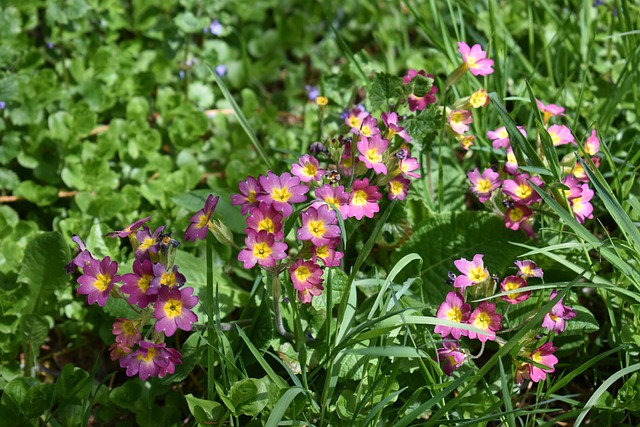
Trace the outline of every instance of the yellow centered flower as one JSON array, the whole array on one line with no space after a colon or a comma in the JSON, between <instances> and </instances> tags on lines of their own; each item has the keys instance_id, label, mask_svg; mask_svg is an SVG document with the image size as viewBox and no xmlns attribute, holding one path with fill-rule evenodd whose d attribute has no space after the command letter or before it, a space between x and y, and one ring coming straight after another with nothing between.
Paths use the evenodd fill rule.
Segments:
<instances>
[{"instance_id":1,"label":"yellow centered flower","mask_svg":"<svg viewBox=\"0 0 640 427\"><path fill-rule=\"evenodd\" d=\"M303 265L297 268L294 273L295 273L296 278L301 282L303 282L307 280L311 274L309 268Z\"/></svg>"},{"instance_id":2,"label":"yellow centered flower","mask_svg":"<svg viewBox=\"0 0 640 427\"><path fill-rule=\"evenodd\" d=\"M393 129L389 128L386 137L386 139L391 140L391 139L397 132Z\"/></svg>"},{"instance_id":3,"label":"yellow centered flower","mask_svg":"<svg viewBox=\"0 0 640 427\"><path fill-rule=\"evenodd\" d=\"M506 129L503 129L498 132L499 139L504 139L509 138L509 135Z\"/></svg>"},{"instance_id":4,"label":"yellow centered flower","mask_svg":"<svg viewBox=\"0 0 640 427\"><path fill-rule=\"evenodd\" d=\"M521 199L525 199L532 195L533 189L527 184L520 184L517 188L515 192L516 196Z\"/></svg>"},{"instance_id":5,"label":"yellow centered flower","mask_svg":"<svg viewBox=\"0 0 640 427\"><path fill-rule=\"evenodd\" d=\"M457 112L451 115L451 122L457 123L461 122L464 118L463 114L461 113Z\"/></svg>"},{"instance_id":6,"label":"yellow centered flower","mask_svg":"<svg viewBox=\"0 0 640 427\"><path fill-rule=\"evenodd\" d=\"M476 62L475 58L471 56L467 56L466 61L467 66L470 68L475 68L476 66Z\"/></svg>"},{"instance_id":7,"label":"yellow centered flower","mask_svg":"<svg viewBox=\"0 0 640 427\"><path fill-rule=\"evenodd\" d=\"M538 351L539 352L532 353L530 356L530 357L534 362L538 363L542 363L542 356L540 352Z\"/></svg>"},{"instance_id":8,"label":"yellow centered flower","mask_svg":"<svg viewBox=\"0 0 640 427\"><path fill-rule=\"evenodd\" d=\"M99 274L96 276L96 280L94 284L94 287L101 291L105 291L108 287L111 280L111 277L107 275L103 274Z\"/></svg>"},{"instance_id":9,"label":"yellow centered flower","mask_svg":"<svg viewBox=\"0 0 640 427\"><path fill-rule=\"evenodd\" d=\"M272 191L272 198L276 201L282 202L286 202L290 199L291 195L287 187L280 187L278 188L274 188Z\"/></svg>"},{"instance_id":10,"label":"yellow centered flower","mask_svg":"<svg viewBox=\"0 0 640 427\"><path fill-rule=\"evenodd\" d=\"M148 275L144 274L140 279L139 278L138 285L140 289L145 294L150 284L151 279L152 281L152 275Z\"/></svg>"},{"instance_id":11,"label":"yellow centered flower","mask_svg":"<svg viewBox=\"0 0 640 427\"><path fill-rule=\"evenodd\" d=\"M550 136L554 146L557 146L560 142L560 136L555 133L556 132L552 132L549 134Z\"/></svg>"},{"instance_id":12,"label":"yellow centered flower","mask_svg":"<svg viewBox=\"0 0 640 427\"><path fill-rule=\"evenodd\" d=\"M523 217L524 215L522 209L518 208L515 208L510 211L509 216L510 219L515 222L520 221Z\"/></svg>"},{"instance_id":13,"label":"yellow centered flower","mask_svg":"<svg viewBox=\"0 0 640 427\"><path fill-rule=\"evenodd\" d=\"M308 228L312 235L319 238L323 237L326 232L326 228L324 222L319 220L310 220L308 223Z\"/></svg>"},{"instance_id":14,"label":"yellow centered flower","mask_svg":"<svg viewBox=\"0 0 640 427\"><path fill-rule=\"evenodd\" d=\"M513 282L507 282L504 286L505 291L506 291L510 293L506 296L510 299L517 299L521 294L521 292L510 292L508 291L512 291L520 288L520 287L517 283Z\"/></svg>"},{"instance_id":15,"label":"yellow centered flower","mask_svg":"<svg viewBox=\"0 0 640 427\"><path fill-rule=\"evenodd\" d=\"M182 311L182 301L173 299L172 299L165 301L164 307L164 311L167 317L172 318L178 316L180 316Z\"/></svg>"},{"instance_id":16,"label":"yellow centered flower","mask_svg":"<svg viewBox=\"0 0 640 427\"><path fill-rule=\"evenodd\" d=\"M173 271L169 271L162 274L161 281L160 280L161 285L165 285L169 287L170 288L174 287L176 284L176 279L175 275Z\"/></svg>"},{"instance_id":17,"label":"yellow centered flower","mask_svg":"<svg viewBox=\"0 0 640 427\"><path fill-rule=\"evenodd\" d=\"M333 208L329 203L337 207L339 206L339 200L335 197L327 197L325 200L328 204L329 209L333 210Z\"/></svg>"},{"instance_id":18,"label":"yellow centered flower","mask_svg":"<svg viewBox=\"0 0 640 427\"><path fill-rule=\"evenodd\" d=\"M390 188L392 193L395 195L401 194L403 191L403 184L398 181L393 181L392 183L391 181L391 186Z\"/></svg>"},{"instance_id":19,"label":"yellow centered flower","mask_svg":"<svg viewBox=\"0 0 640 427\"><path fill-rule=\"evenodd\" d=\"M156 352L155 347L149 347L147 351L147 355L145 356L141 353L139 353L137 357L139 360L143 360L148 363L149 362L151 362L154 358L156 354Z\"/></svg>"},{"instance_id":20,"label":"yellow centered flower","mask_svg":"<svg viewBox=\"0 0 640 427\"><path fill-rule=\"evenodd\" d=\"M557 322L559 318L560 317L550 313L549 315L551 319L555 322Z\"/></svg>"},{"instance_id":21,"label":"yellow centered flower","mask_svg":"<svg viewBox=\"0 0 640 427\"><path fill-rule=\"evenodd\" d=\"M360 120L355 116L351 116L349 119L349 125L353 128L359 128L360 126Z\"/></svg>"},{"instance_id":22,"label":"yellow centered flower","mask_svg":"<svg viewBox=\"0 0 640 427\"><path fill-rule=\"evenodd\" d=\"M268 257L271 253L272 251L271 249L266 243L262 242L263 243L258 243L254 245L253 250L253 256L256 258L260 259L264 259Z\"/></svg>"},{"instance_id":23,"label":"yellow centered flower","mask_svg":"<svg viewBox=\"0 0 640 427\"><path fill-rule=\"evenodd\" d=\"M327 257L329 254L328 246L327 245L323 245L323 246L316 248L316 254L318 257L323 258Z\"/></svg>"},{"instance_id":24,"label":"yellow centered flower","mask_svg":"<svg viewBox=\"0 0 640 427\"><path fill-rule=\"evenodd\" d=\"M303 169L303 173L308 176L313 177L317 173L317 169L314 164L307 163Z\"/></svg>"},{"instance_id":25,"label":"yellow centered flower","mask_svg":"<svg viewBox=\"0 0 640 427\"><path fill-rule=\"evenodd\" d=\"M365 205L367 202L367 194L365 191L361 190L357 190L353 195L352 202L354 205L359 206Z\"/></svg>"},{"instance_id":26,"label":"yellow centered flower","mask_svg":"<svg viewBox=\"0 0 640 427\"><path fill-rule=\"evenodd\" d=\"M488 329L491 319L489 315L485 312L481 312L476 318L474 322L474 326L484 330Z\"/></svg>"},{"instance_id":27,"label":"yellow centered flower","mask_svg":"<svg viewBox=\"0 0 640 427\"><path fill-rule=\"evenodd\" d=\"M360 132L363 136L368 137L370 137L372 132L372 130L368 125L364 125L360 130Z\"/></svg>"},{"instance_id":28,"label":"yellow centered flower","mask_svg":"<svg viewBox=\"0 0 640 427\"><path fill-rule=\"evenodd\" d=\"M482 282L488 278L488 274L487 273L482 266L478 266L470 269L469 272L468 276L473 282L478 283Z\"/></svg>"},{"instance_id":29,"label":"yellow centered flower","mask_svg":"<svg viewBox=\"0 0 640 427\"><path fill-rule=\"evenodd\" d=\"M209 220L209 219L206 214L205 216L204 214L200 216L199 219L198 223L196 227L199 228L203 228L208 225L207 224Z\"/></svg>"},{"instance_id":30,"label":"yellow centered flower","mask_svg":"<svg viewBox=\"0 0 640 427\"><path fill-rule=\"evenodd\" d=\"M135 335L135 328L132 322L123 322L122 327L125 334L125 335L132 336L130 335Z\"/></svg>"},{"instance_id":31,"label":"yellow centered flower","mask_svg":"<svg viewBox=\"0 0 640 427\"><path fill-rule=\"evenodd\" d=\"M352 166L353 162L352 158L350 157L346 157L341 160L341 164L343 168L349 168Z\"/></svg>"},{"instance_id":32,"label":"yellow centered flower","mask_svg":"<svg viewBox=\"0 0 640 427\"><path fill-rule=\"evenodd\" d=\"M329 103L328 98L327 98L323 96L318 96L315 101L317 105L321 106L325 106Z\"/></svg>"},{"instance_id":33,"label":"yellow centered flower","mask_svg":"<svg viewBox=\"0 0 640 427\"><path fill-rule=\"evenodd\" d=\"M517 160L514 153L512 151L507 154L507 162L510 163L517 163Z\"/></svg>"},{"instance_id":34,"label":"yellow centered flower","mask_svg":"<svg viewBox=\"0 0 640 427\"><path fill-rule=\"evenodd\" d=\"M376 149L368 149L365 155L368 160L372 163L380 163L382 159L382 157L378 152Z\"/></svg>"},{"instance_id":35,"label":"yellow centered flower","mask_svg":"<svg viewBox=\"0 0 640 427\"><path fill-rule=\"evenodd\" d=\"M477 188L478 192L485 193L490 191L491 187L491 183L489 179L479 179L477 183Z\"/></svg>"},{"instance_id":36,"label":"yellow centered flower","mask_svg":"<svg viewBox=\"0 0 640 427\"><path fill-rule=\"evenodd\" d=\"M470 104L475 108L479 108L485 105L485 104L487 100L487 95L485 91L477 90L479 91L474 92L470 98Z\"/></svg>"},{"instance_id":37,"label":"yellow centered flower","mask_svg":"<svg viewBox=\"0 0 640 427\"><path fill-rule=\"evenodd\" d=\"M447 311L446 316L448 320L455 322L461 322L462 318L462 314L461 310L457 307L452 307L451 309Z\"/></svg>"},{"instance_id":38,"label":"yellow centered flower","mask_svg":"<svg viewBox=\"0 0 640 427\"><path fill-rule=\"evenodd\" d=\"M572 204L574 212L579 212L584 209L584 206L582 202L581 198L577 198L572 200Z\"/></svg>"},{"instance_id":39,"label":"yellow centered flower","mask_svg":"<svg viewBox=\"0 0 640 427\"><path fill-rule=\"evenodd\" d=\"M256 196L256 192L255 190L251 190L250 192L249 190L249 194L246 198L246 201L250 203L254 203L257 202Z\"/></svg>"},{"instance_id":40,"label":"yellow centered flower","mask_svg":"<svg viewBox=\"0 0 640 427\"><path fill-rule=\"evenodd\" d=\"M271 218L265 218L259 222L258 225L258 231L266 230L269 233L273 234L275 229L275 226Z\"/></svg>"},{"instance_id":41,"label":"yellow centered flower","mask_svg":"<svg viewBox=\"0 0 640 427\"><path fill-rule=\"evenodd\" d=\"M151 237L148 237L144 239L144 240L140 245L138 249L143 251L147 250L152 246L155 244L155 239Z\"/></svg>"}]
</instances>

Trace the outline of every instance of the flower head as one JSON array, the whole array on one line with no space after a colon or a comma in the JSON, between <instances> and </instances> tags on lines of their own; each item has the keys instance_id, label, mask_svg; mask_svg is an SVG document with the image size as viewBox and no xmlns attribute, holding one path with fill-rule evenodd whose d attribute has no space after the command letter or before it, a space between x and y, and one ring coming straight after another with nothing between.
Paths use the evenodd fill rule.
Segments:
<instances>
[{"instance_id":1,"label":"flower head","mask_svg":"<svg viewBox=\"0 0 640 427\"><path fill-rule=\"evenodd\" d=\"M306 154L299 158L298 163L292 165L291 173L299 178L302 182L306 182L317 181L321 180L324 175L326 171L320 168L318 160L314 157L308 154Z\"/></svg>"},{"instance_id":2,"label":"flower head","mask_svg":"<svg viewBox=\"0 0 640 427\"><path fill-rule=\"evenodd\" d=\"M322 285L322 270L320 266L311 261L305 261L299 258L289 269L294 288L298 291L298 297L302 303L311 303L313 296L319 296L325 288Z\"/></svg>"},{"instance_id":3,"label":"flower head","mask_svg":"<svg viewBox=\"0 0 640 427\"><path fill-rule=\"evenodd\" d=\"M389 141L386 139L382 139L380 135L378 133L370 138L368 138L363 135L357 143L358 150L361 153L358 158L365 163L365 165L368 169L372 169L379 174L387 174L387 169L383 161L383 154L389 145Z\"/></svg>"},{"instance_id":4,"label":"flower head","mask_svg":"<svg viewBox=\"0 0 640 427\"><path fill-rule=\"evenodd\" d=\"M395 173L402 173L406 177L416 178L420 178L420 174L414 172L419 169L420 165L417 158L411 157L408 153L403 159L399 160L398 165L398 171Z\"/></svg>"},{"instance_id":5,"label":"flower head","mask_svg":"<svg viewBox=\"0 0 640 427\"><path fill-rule=\"evenodd\" d=\"M77 268L83 268L89 264L91 259L94 259L93 255L87 250L85 245L78 235L73 234L72 241L78 245L78 252L76 256L65 266L66 273L71 274L75 272Z\"/></svg>"},{"instance_id":6,"label":"flower head","mask_svg":"<svg viewBox=\"0 0 640 427\"><path fill-rule=\"evenodd\" d=\"M388 185L388 196L390 200L404 200L408 193L410 184L410 180L405 178L401 176L397 176L389 182Z\"/></svg>"},{"instance_id":7,"label":"flower head","mask_svg":"<svg viewBox=\"0 0 640 427\"><path fill-rule=\"evenodd\" d=\"M273 234L276 239L284 239L284 234L282 230L283 224L283 215L275 210L273 207L265 203L261 202L258 207L251 210L250 214L246 219L247 227L244 232L247 233L251 230L258 232L264 230L271 234Z\"/></svg>"},{"instance_id":8,"label":"flower head","mask_svg":"<svg viewBox=\"0 0 640 427\"><path fill-rule=\"evenodd\" d=\"M425 109L428 105L436 102L435 94L438 92L438 88L434 85L432 85L428 92L423 94L412 93L408 95L408 102L410 111L420 111ZM432 79L435 77L431 74L427 74L424 70L417 71L409 68L407 75L403 77L403 82L406 86L418 75Z\"/></svg>"},{"instance_id":9,"label":"flower head","mask_svg":"<svg viewBox=\"0 0 640 427\"><path fill-rule=\"evenodd\" d=\"M101 307L106 304L109 294L114 284L121 281L121 276L117 275L118 265L116 261L111 262L110 257L106 256L101 262L92 258L84 268L83 275L76 280L80 285L77 291L80 294L87 295L87 302L90 304L98 303Z\"/></svg>"},{"instance_id":10,"label":"flower head","mask_svg":"<svg viewBox=\"0 0 640 427\"><path fill-rule=\"evenodd\" d=\"M331 242L331 240L340 236L340 229L337 223L337 217L335 211L329 209L328 205L321 205L318 209L310 207L301 214L301 219L302 225L297 232L298 239L303 240L310 240L314 246L322 246Z\"/></svg>"},{"instance_id":11,"label":"flower head","mask_svg":"<svg viewBox=\"0 0 640 427\"><path fill-rule=\"evenodd\" d=\"M345 124L350 127L352 131L359 133L361 127L364 119L370 116L368 112L367 112L362 108L356 107L347 113L345 120Z\"/></svg>"},{"instance_id":12,"label":"flower head","mask_svg":"<svg viewBox=\"0 0 640 427\"><path fill-rule=\"evenodd\" d=\"M186 241L194 241L197 239L204 240L207 234L209 222L212 214L216 208L219 199L219 195L214 198L213 194L210 194L207 199L203 208L194 214L190 219L190 223L185 232L184 239Z\"/></svg>"},{"instance_id":13,"label":"flower head","mask_svg":"<svg viewBox=\"0 0 640 427\"><path fill-rule=\"evenodd\" d=\"M444 302L439 307L435 316L440 319L444 319L461 324L466 324L469 319L471 310L470 305L465 303L463 296L457 292L449 292L446 297ZM455 339L459 339L462 336L467 336L469 330L443 325L436 325L434 329L435 333L441 334L443 338L444 338L451 334Z\"/></svg>"},{"instance_id":14,"label":"flower head","mask_svg":"<svg viewBox=\"0 0 640 427\"><path fill-rule=\"evenodd\" d=\"M543 277L544 274L541 268L538 267L537 264L530 260L525 260L521 261L515 261L514 263L518 269L517 275L525 279L533 277L539 278Z\"/></svg>"},{"instance_id":15,"label":"flower head","mask_svg":"<svg viewBox=\"0 0 640 427\"><path fill-rule=\"evenodd\" d=\"M159 284L155 283L152 287L151 283L154 278L153 263L148 259L137 259L133 261L132 273L127 273L122 276L123 286L120 288L122 292L129 295L127 300L130 304L135 305L141 308L146 308L149 303L153 302L157 299L157 295L159 288Z\"/></svg>"},{"instance_id":16,"label":"flower head","mask_svg":"<svg viewBox=\"0 0 640 427\"><path fill-rule=\"evenodd\" d=\"M584 145L584 151L590 156L594 156L598 153L600 145L600 142L597 136L596 130L592 130L592 134L587 139Z\"/></svg>"},{"instance_id":17,"label":"flower head","mask_svg":"<svg viewBox=\"0 0 640 427\"><path fill-rule=\"evenodd\" d=\"M460 350L459 342L455 341L442 341L443 347L438 349L438 359L442 365L442 369L444 373L450 376L452 375L454 371L464 364L467 356L464 352Z\"/></svg>"},{"instance_id":18,"label":"flower head","mask_svg":"<svg viewBox=\"0 0 640 427\"><path fill-rule=\"evenodd\" d=\"M498 173L489 168L485 169L481 175L476 167L475 169L467 174L468 177L472 185L471 190L478 197L480 202L483 203L490 199L492 192L499 188L501 184L501 181Z\"/></svg>"},{"instance_id":19,"label":"flower head","mask_svg":"<svg viewBox=\"0 0 640 427\"><path fill-rule=\"evenodd\" d=\"M156 332L162 332L167 336L172 336L178 328L187 331L192 330L192 324L198 320L197 315L191 310L198 302L198 297L193 295L193 288L189 287L185 287L181 289L175 288L162 288L158 295L158 299L154 305L154 315L157 320L155 327Z\"/></svg>"},{"instance_id":20,"label":"flower head","mask_svg":"<svg viewBox=\"0 0 640 427\"><path fill-rule=\"evenodd\" d=\"M164 226L158 227L155 231L151 232L150 228L144 225L141 229L136 232L136 237L139 244L135 252L135 257L139 259L147 257L149 252L153 253L157 253L159 249L160 237L164 230Z\"/></svg>"},{"instance_id":21,"label":"flower head","mask_svg":"<svg viewBox=\"0 0 640 427\"><path fill-rule=\"evenodd\" d=\"M246 248L240 251L238 256L238 260L243 261L245 269L250 269L257 263L263 267L274 267L277 261L286 258L286 254L287 244L283 242L276 242L274 235L269 233L265 229L258 232L253 230L249 230L245 239Z\"/></svg>"},{"instance_id":22,"label":"flower head","mask_svg":"<svg viewBox=\"0 0 640 427\"><path fill-rule=\"evenodd\" d=\"M502 316L496 312L496 304L483 301L479 305L471 314L468 323L473 326L485 332L484 334L469 330L467 335L471 340L476 338L482 342L486 342L488 340L495 341L496 337L495 332L500 330L502 327L501 323L502 319Z\"/></svg>"},{"instance_id":23,"label":"flower head","mask_svg":"<svg viewBox=\"0 0 640 427\"><path fill-rule=\"evenodd\" d=\"M470 111L466 110L452 110L447 117L448 124L454 132L458 134L462 134L469 130L469 124L473 122L473 117Z\"/></svg>"},{"instance_id":24,"label":"flower head","mask_svg":"<svg viewBox=\"0 0 640 427\"><path fill-rule=\"evenodd\" d=\"M118 318L113 324L112 328L112 332L115 337L115 342L124 345L122 346L132 347L140 341L142 337L140 333L132 321L128 319L122 318Z\"/></svg>"},{"instance_id":25,"label":"flower head","mask_svg":"<svg viewBox=\"0 0 640 427\"><path fill-rule=\"evenodd\" d=\"M469 103L473 108L477 108L486 107L490 103L490 99L485 89L480 88L471 95L469 99Z\"/></svg>"},{"instance_id":26,"label":"flower head","mask_svg":"<svg viewBox=\"0 0 640 427\"><path fill-rule=\"evenodd\" d=\"M327 205L330 209L334 209L331 205L337 207L343 217L345 217L347 205L349 201L349 194L345 192L343 184L336 187L326 184L321 187L314 190L314 195L317 200L310 205L317 209L323 205Z\"/></svg>"},{"instance_id":27,"label":"flower head","mask_svg":"<svg viewBox=\"0 0 640 427\"><path fill-rule=\"evenodd\" d=\"M346 217L354 217L358 220L361 220L364 216L368 218L373 218L374 214L380 210L377 202L382 196L379 192L377 187L369 184L368 178L362 179L364 180L356 179L353 185L352 190L348 205L346 209L347 213Z\"/></svg>"},{"instance_id":28,"label":"flower head","mask_svg":"<svg viewBox=\"0 0 640 427\"><path fill-rule=\"evenodd\" d=\"M482 50L481 46L477 43L470 48L465 42L458 42L459 52L462 56L464 62L474 76L485 76L493 73L493 69L494 61L486 57L486 52Z\"/></svg>"},{"instance_id":29,"label":"flower head","mask_svg":"<svg viewBox=\"0 0 640 427\"><path fill-rule=\"evenodd\" d=\"M205 34L206 33L208 32L212 34L213 35L218 36L222 35L223 27L219 21L219 20L215 19L210 23L209 27L204 29Z\"/></svg>"},{"instance_id":30,"label":"flower head","mask_svg":"<svg viewBox=\"0 0 640 427\"><path fill-rule=\"evenodd\" d=\"M570 200L571 208L574 214L577 221L583 223L588 217L589 219L593 218L593 207L590 202L594 195L594 191L589 188L588 184L584 184L581 186L582 190L580 197L575 198Z\"/></svg>"},{"instance_id":31,"label":"flower head","mask_svg":"<svg viewBox=\"0 0 640 427\"><path fill-rule=\"evenodd\" d=\"M290 216L293 211L292 203L297 203L304 202L306 198L305 194L308 192L309 188L299 183L301 179L286 172L279 176L269 171L267 177L260 176L259 181L265 193L257 195L257 200L261 201L273 206L276 210L282 213L284 217Z\"/></svg>"},{"instance_id":32,"label":"flower head","mask_svg":"<svg viewBox=\"0 0 640 427\"><path fill-rule=\"evenodd\" d=\"M494 149L506 148L510 147L510 138L505 126L503 126L498 128L494 131L487 131L487 137L492 140L492 145ZM522 126L517 126L517 128L525 138L527 134Z\"/></svg>"},{"instance_id":33,"label":"flower head","mask_svg":"<svg viewBox=\"0 0 640 427\"><path fill-rule=\"evenodd\" d=\"M341 241L341 238L336 238L325 244L321 246L314 247L314 253L312 261L316 263L318 258L323 262L326 267L335 267L340 266L340 261L345 255L341 252L336 250Z\"/></svg>"},{"instance_id":34,"label":"flower head","mask_svg":"<svg viewBox=\"0 0 640 427\"><path fill-rule=\"evenodd\" d=\"M515 176L514 179L505 180L503 184L503 193L511 197L515 202L527 205L533 204L541 199L540 195L536 192L529 182L530 181L539 187L543 187L543 182L538 176L531 177L526 173L522 173Z\"/></svg>"},{"instance_id":35,"label":"flower head","mask_svg":"<svg viewBox=\"0 0 640 427\"><path fill-rule=\"evenodd\" d=\"M507 152L506 161L504 165L504 171L508 174L512 175L516 175L518 171L518 165L517 160L514 153L513 152L512 148L510 146L507 148Z\"/></svg>"},{"instance_id":36,"label":"flower head","mask_svg":"<svg viewBox=\"0 0 640 427\"><path fill-rule=\"evenodd\" d=\"M456 277L453 286L461 289L461 293L465 291L466 287L476 285L483 282L489 278L489 272L485 267L483 261L483 254L475 254L472 261L469 261L464 258L454 261L454 264L462 274Z\"/></svg>"},{"instance_id":37,"label":"flower head","mask_svg":"<svg viewBox=\"0 0 640 427\"><path fill-rule=\"evenodd\" d=\"M521 289L526 287L527 283L525 279L517 276L512 275L507 277L500 283L501 291L504 292L508 292L508 294L501 297L504 301L506 301L511 304L517 304L526 300L530 297L532 291L521 291Z\"/></svg>"},{"instance_id":38,"label":"flower head","mask_svg":"<svg viewBox=\"0 0 640 427\"><path fill-rule=\"evenodd\" d=\"M250 212L250 210L258 206L259 203L257 199L257 195L262 193L262 189L258 181L254 178L250 176L244 181L239 183L240 194L235 194L231 195L231 204L235 206L240 205L241 207L241 214L245 215Z\"/></svg>"},{"instance_id":39,"label":"flower head","mask_svg":"<svg viewBox=\"0 0 640 427\"><path fill-rule=\"evenodd\" d=\"M166 343L157 344L149 341L141 341L137 350L121 358L120 363L121 368L126 368L126 374L131 377L137 375L144 381L150 377L164 377L167 373L171 374L175 372L175 364L182 364L180 351L170 348L166 348Z\"/></svg>"},{"instance_id":40,"label":"flower head","mask_svg":"<svg viewBox=\"0 0 640 427\"><path fill-rule=\"evenodd\" d=\"M564 145L570 143L574 143L575 145L575 140L571 131L567 126L563 125L553 125L547 129L552 141L554 146Z\"/></svg>"},{"instance_id":41,"label":"flower head","mask_svg":"<svg viewBox=\"0 0 640 427\"><path fill-rule=\"evenodd\" d=\"M552 342L547 342L529 354L529 359L540 365L544 365L544 368L539 367L529 363L529 377L534 382L538 382L546 379L546 373L551 373L555 371L554 365L558 363L558 359L553 354L557 349Z\"/></svg>"},{"instance_id":42,"label":"flower head","mask_svg":"<svg viewBox=\"0 0 640 427\"><path fill-rule=\"evenodd\" d=\"M545 125L548 123L551 117L557 116L561 115L564 116L564 108L554 104L545 105L540 101L536 99L536 101L538 108L543 114L543 121Z\"/></svg>"},{"instance_id":43,"label":"flower head","mask_svg":"<svg viewBox=\"0 0 640 427\"><path fill-rule=\"evenodd\" d=\"M398 125L398 117L397 113L393 112L388 113L384 112L381 115L382 120L388 130L387 132L386 139L391 140L395 134L404 139L407 142L411 142L411 138L404 128Z\"/></svg>"},{"instance_id":44,"label":"flower head","mask_svg":"<svg viewBox=\"0 0 640 427\"><path fill-rule=\"evenodd\" d=\"M514 203L513 206L508 207L505 213L505 224L506 228L513 230L518 230L522 224L526 222L532 215L533 211L526 206L519 203Z\"/></svg>"},{"instance_id":45,"label":"flower head","mask_svg":"<svg viewBox=\"0 0 640 427\"><path fill-rule=\"evenodd\" d=\"M542 327L546 328L549 333L553 329L556 334L559 333L564 332L566 325L566 321L576 317L576 312L569 307L562 304L562 297L552 308L550 312L546 314L543 320ZM557 294L557 292L553 291L550 296L550 300L553 300Z\"/></svg>"},{"instance_id":46,"label":"flower head","mask_svg":"<svg viewBox=\"0 0 640 427\"><path fill-rule=\"evenodd\" d=\"M123 238L128 236L137 230L144 224L151 219L151 215L146 217L138 220L132 223L123 229L124 230L112 231L105 234L105 236L114 237L112 238L119 237Z\"/></svg>"}]
</instances>

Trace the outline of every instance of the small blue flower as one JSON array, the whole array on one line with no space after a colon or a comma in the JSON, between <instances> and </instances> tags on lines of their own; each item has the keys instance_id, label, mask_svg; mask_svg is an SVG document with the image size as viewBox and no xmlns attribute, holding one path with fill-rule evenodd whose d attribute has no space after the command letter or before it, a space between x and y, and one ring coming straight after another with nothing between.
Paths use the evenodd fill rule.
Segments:
<instances>
[{"instance_id":1,"label":"small blue flower","mask_svg":"<svg viewBox=\"0 0 640 427\"><path fill-rule=\"evenodd\" d=\"M307 92L308 99L313 102L320 94L320 93L317 87L308 85L304 85Z\"/></svg>"},{"instance_id":2,"label":"small blue flower","mask_svg":"<svg viewBox=\"0 0 640 427\"><path fill-rule=\"evenodd\" d=\"M180 79L184 79L185 75L185 71L184 70L180 70L179 73L179 75Z\"/></svg>"},{"instance_id":3,"label":"small blue flower","mask_svg":"<svg viewBox=\"0 0 640 427\"><path fill-rule=\"evenodd\" d=\"M1 110L5 109L6 105L7 104L3 101L0 101L0 110Z\"/></svg>"},{"instance_id":4,"label":"small blue flower","mask_svg":"<svg viewBox=\"0 0 640 427\"><path fill-rule=\"evenodd\" d=\"M227 69L226 65L223 64L216 66L215 70L218 75L222 77L226 75Z\"/></svg>"},{"instance_id":5,"label":"small blue flower","mask_svg":"<svg viewBox=\"0 0 640 427\"><path fill-rule=\"evenodd\" d=\"M206 33L211 33L212 35L219 36L221 35L223 31L223 27L220 22L216 19L214 19L209 26L209 27L204 29L205 34Z\"/></svg>"}]
</instances>

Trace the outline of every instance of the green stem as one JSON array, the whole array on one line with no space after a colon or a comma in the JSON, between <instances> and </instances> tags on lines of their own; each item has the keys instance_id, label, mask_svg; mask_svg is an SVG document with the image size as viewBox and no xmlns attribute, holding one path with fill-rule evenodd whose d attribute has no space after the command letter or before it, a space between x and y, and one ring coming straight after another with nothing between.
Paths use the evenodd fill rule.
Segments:
<instances>
[{"instance_id":1,"label":"green stem","mask_svg":"<svg viewBox=\"0 0 640 427\"><path fill-rule=\"evenodd\" d=\"M215 320L213 315L214 311L213 290L213 237L207 233L206 244L207 282L206 287L206 310L208 318L208 325L207 338L208 342L207 353L207 380L208 400L213 400L215 396L214 354L214 336Z\"/></svg>"},{"instance_id":2,"label":"green stem","mask_svg":"<svg viewBox=\"0 0 640 427\"><path fill-rule=\"evenodd\" d=\"M277 271L276 273L269 273L273 275L273 278L271 282L272 286L272 291L274 308L275 326L278 333L286 339L293 341L294 337L290 332L286 331L284 327L280 310L280 299L281 293L280 284Z\"/></svg>"}]
</instances>

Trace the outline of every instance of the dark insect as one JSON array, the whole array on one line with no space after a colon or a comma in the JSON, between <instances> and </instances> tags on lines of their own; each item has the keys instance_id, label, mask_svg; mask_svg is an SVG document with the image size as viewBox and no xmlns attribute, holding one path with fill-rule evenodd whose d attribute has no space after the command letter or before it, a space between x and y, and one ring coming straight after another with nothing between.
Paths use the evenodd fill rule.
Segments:
<instances>
[{"instance_id":1,"label":"dark insect","mask_svg":"<svg viewBox=\"0 0 640 427\"><path fill-rule=\"evenodd\" d=\"M171 237L171 233L170 231L166 233L161 233L158 238L158 249L162 251L165 255L167 253L168 249L172 246L176 248L179 246L179 242Z\"/></svg>"},{"instance_id":2,"label":"dark insect","mask_svg":"<svg viewBox=\"0 0 640 427\"><path fill-rule=\"evenodd\" d=\"M404 149L400 149L396 154L396 158L400 161L402 161L406 159L407 155L407 151Z\"/></svg>"},{"instance_id":3,"label":"dark insect","mask_svg":"<svg viewBox=\"0 0 640 427\"><path fill-rule=\"evenodd\" d=\"M515 208L515 204L512 200L506 199L505 198L502 202L503 206L504 206L510 209L514 209Z\"/></svg>"},{"instance_id":4,"label":"dark insect","mask_svg":"<svg viewBox=\"0 0 640 427\"><path fill-rule=\"evenodd\" d=\"M329 170L331 171L327 171L326 175L329 181L332 185L339 183L341 177L339 173L335 170Z\"/></svg>"},{"instance_id":5,"label":"dark insect","mask_svg":"<svg viewBox=\"0 0 640 427\"><path fill-rule=\"evenodd\" d=\"M453 272L449 271L448 273L448 277L445 281L445 283L449 285L453 285L454 282L456 278L456 276Z\"/></svg>"}]
</instances>

